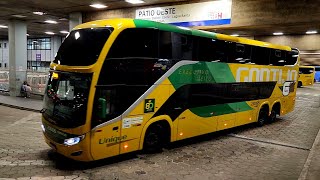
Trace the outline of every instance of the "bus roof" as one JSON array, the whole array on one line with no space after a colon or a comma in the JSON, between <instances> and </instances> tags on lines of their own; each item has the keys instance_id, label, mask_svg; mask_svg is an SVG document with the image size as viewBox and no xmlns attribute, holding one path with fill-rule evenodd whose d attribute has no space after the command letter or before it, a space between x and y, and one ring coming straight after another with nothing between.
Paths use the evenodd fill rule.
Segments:
<instances>
[{"instance_id":1,"label":"bus roof","mask_svg":"<svg viewBox=\"0 0 320 180\"><path fill-rule=\"evenodd\" d=\"M135 19L107 19L101 20L93 21L78 25L74 29L101 27L111 26L116 29L125 28L131 28L135 27L140 28L156 28L162 30L179 33L210 38L221 40L236 42L244 44L270 48L291 51L291 47L287 46L273 44L266 42L260 41L244 38L231 36L212 32L181 27L168 24L157 22L147 20Z\"/></svg>"},{"instance_id":2,"label":"bus roof","mask_svg":"<svg viewBox=\"0 0 320 180\"><path fill-rule=\"evenodd\" d=\"M299 68L311 68L315 69L315 67L313 66L306 66L300 65Z\"/></svg>"}]
</instances>

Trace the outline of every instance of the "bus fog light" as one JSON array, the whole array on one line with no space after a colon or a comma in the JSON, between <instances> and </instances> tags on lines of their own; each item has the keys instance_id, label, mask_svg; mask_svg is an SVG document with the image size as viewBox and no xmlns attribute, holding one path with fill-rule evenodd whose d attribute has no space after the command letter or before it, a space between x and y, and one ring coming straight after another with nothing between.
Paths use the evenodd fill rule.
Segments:
<instances>
[{"instance_id":1,"label":"bus fog light","mask_svg":"<svg viewBox=\"0 0 320 180\"><path fill-rule=\"evenodd\" d=\"M83 139L84 139L85 136L83 135L81 136L75 137L67 139L64 140L64 144L70 146L77 144Z\"/></svg>"}]
</instances>

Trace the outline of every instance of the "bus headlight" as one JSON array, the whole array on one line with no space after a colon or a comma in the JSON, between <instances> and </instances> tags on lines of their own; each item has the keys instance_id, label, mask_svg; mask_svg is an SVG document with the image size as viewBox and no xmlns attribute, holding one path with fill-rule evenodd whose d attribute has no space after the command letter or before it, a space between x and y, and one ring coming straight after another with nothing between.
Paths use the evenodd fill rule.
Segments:
<instances>
[{"instance_id":1,"label":"bus headlight","mask_svg":"<svg viewBox=\"0 0 320 180\"><path fill-rule=\"evenodd\" d=\"M84 139L85 135L80 136L67 139L64 140L64 144L70 146L77 144L83 139Z\"/></svg>"}]
</instances>

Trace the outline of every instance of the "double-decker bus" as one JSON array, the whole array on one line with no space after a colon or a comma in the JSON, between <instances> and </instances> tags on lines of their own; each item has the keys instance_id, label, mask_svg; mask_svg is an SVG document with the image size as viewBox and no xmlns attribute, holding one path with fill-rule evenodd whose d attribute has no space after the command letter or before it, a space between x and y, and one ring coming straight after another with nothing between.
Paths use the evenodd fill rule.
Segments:
<instances>
[{"instance_id":1,"label":"double-decker bus","mask_svg":"<svg viewBox=\"0 0 320 180\"><path fill-rule=\"evenodd\" d=\"M274 121L277 115L285 115L294 109L297 84L299 51L293 48L247 39L209 32L179 27L150 21L134 19L113 19L95 21L82 24L74 28L61 45L52 64L44 99L44 107L42 111L42 126L46 143L62 155L80 161L92 161L139 150L155 151L168 143L255 122L260 126L269 121Z\"/></svg>"},{"instance_id":2,"label":"double-decker bus","mask_svg":"<svg viewBox=\"0 0 320 180\"><path fill-rule=\"evenodd\" d=\"M314 84L315 78L315 67L313 66L299 66L299 74L298 83L298 87L305 86L310 86Z\"/></svg>"}]
</instances>

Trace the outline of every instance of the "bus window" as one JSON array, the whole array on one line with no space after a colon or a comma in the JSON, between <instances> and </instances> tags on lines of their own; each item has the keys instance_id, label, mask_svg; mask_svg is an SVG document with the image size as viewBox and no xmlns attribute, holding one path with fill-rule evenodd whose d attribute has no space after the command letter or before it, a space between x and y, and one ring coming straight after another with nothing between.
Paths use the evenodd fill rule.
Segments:
<instances>
[{"instance_id":1,"label":"bus window","mask_svg":"<svg viewBox=\"0 0 320 180\"><path fill-rule=\"evenodd\" d=\"M59 64L63 65L80 66L85 66L89 65L94 64L97 60L103 47L112 31L112 28L91 28L89 29L81 29L72 31L68 36L63 42L59 49L53 62Z\"/></svg>"},{"instance_id":2,"label":"bus window","mask_svg":"<svg viewBox=\"0 0 320 180\"><path fill-rule=\"evenodd\" d=\"M194 48L196 52L195 55L196 56L195 59L199 61L219 62L227 62L227 47L226 49L227 43L224 41L213 39L200 37L196 37L194 43L195 41L196 48Z\"/></svg>"},{"instance_id":3,"label":"bus window","mask_svg":"<svg viewBox=\"0 0 320 180\"><path fill-rule=\"evenodd\" d=\"M297 61L298 57L298 53L300 53L296 50L292 50L292 51L287 52L286 57L286 65L295 65Z\"/></svg>"},{"instance_id":4,"label":"bus window","mask_svg":"<svg viewBox=\"0 0 320 180\"><path fill-rule=\"evenodd\" d=\"M114 58L135 57L141 57L158 58L158 30L154 29L143 29L136 28L132 29L127 29L121 32L120 34L115 41L111 48L109 53L108 54L108 58Z\"/></svg>"},{"instance_id":5,"label":"bus window","mask_svg":"<svg viewBox=\"0 0 320 180\"><path fill-rule=\"evenodd\" d=\"M286 59L285 55L286 53L285 54L286 51L279 50L273 49L271 49L270 52L270 64L276 66L282 66L286 65Z\"/></svg>"},{"instance_id":6,"label":"bus window","mask_svg":"<svg viewBox=\"0 0 320 180\"><path fill-rule=\"evenodd\" d=\"M269 64L270 49L262 47L254 46L252 48L252 62L258 65L269 65L270 63Z\"/></svg>"},{"instance_id":7,"label":"bus window","mask_svg":"<svg viewBox=\"0 0 320 180\"><path fill-rule=\"evenodd\" d=\"M249 45L241 44L230 42L228 43L229 47L229 53L228 62L231 63L239 63L243 64L247 63L251 63L251 46Z\"/></svg>"}]
</instances>

